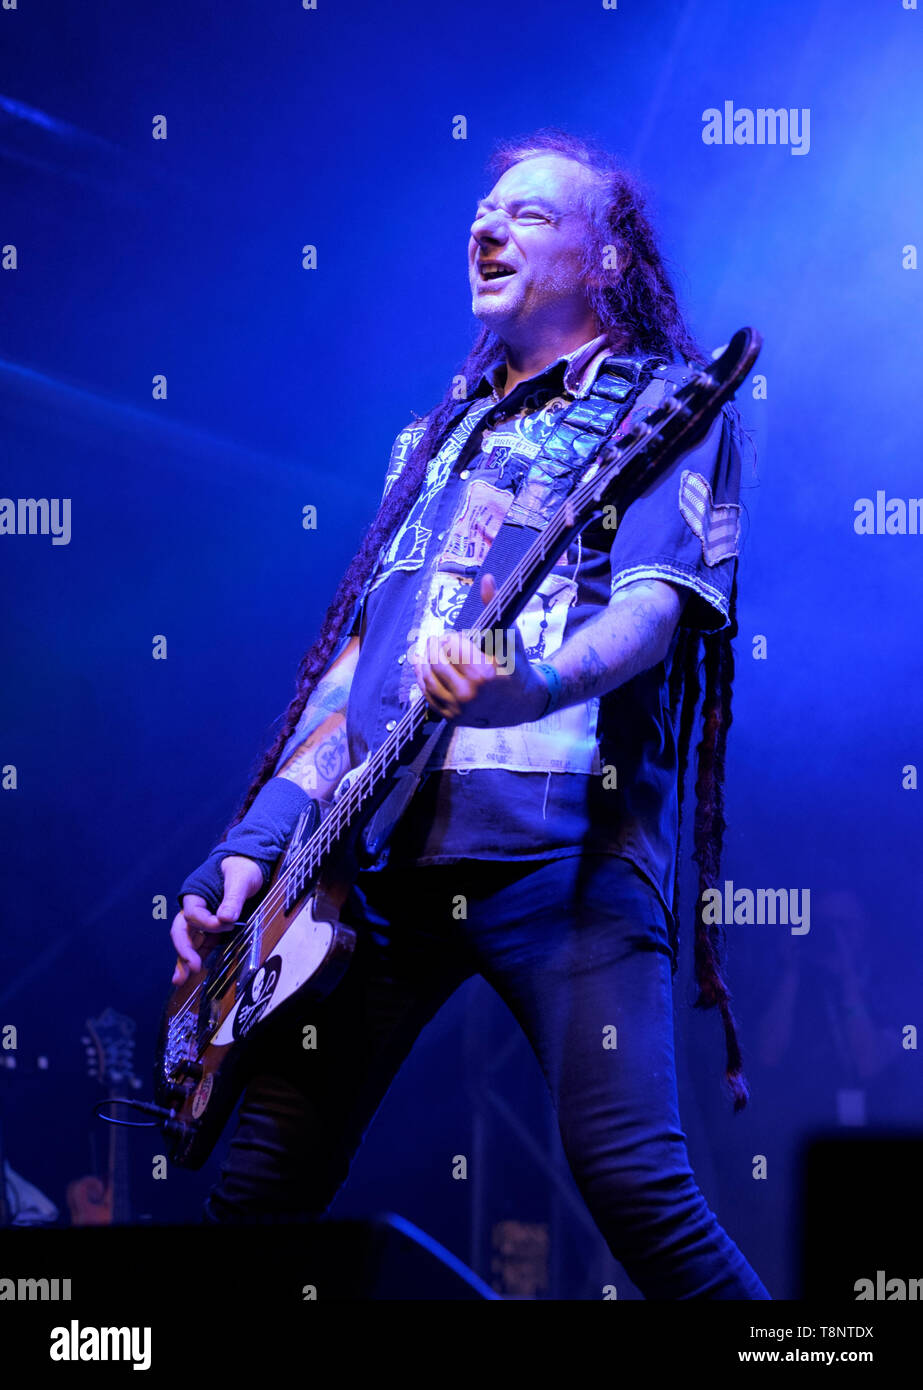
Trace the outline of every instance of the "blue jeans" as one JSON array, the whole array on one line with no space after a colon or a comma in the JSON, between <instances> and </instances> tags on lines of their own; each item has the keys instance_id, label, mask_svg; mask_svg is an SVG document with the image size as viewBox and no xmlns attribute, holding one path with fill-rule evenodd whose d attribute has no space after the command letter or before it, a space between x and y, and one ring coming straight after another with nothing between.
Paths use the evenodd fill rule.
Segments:
<instances>
[{"instance_id":1,"label":"blue jeans","mask_svg":"<svg viewBox=\"0 0 923 1390\"><path fill-rule=\"evenodd\" d=\"M205 1204L204 1221L287 1222L315 1219L326 1211L348 1175L350 1163L394 1076L425 1024L465 979L478 972L506 1002L535 1051L551 1093L567 1158L578 1187L611 1252L647 1299L769 1299L769 1293L704 1201L690 1166L678 1111L673 1044L671 952L666 915L654 891L628 861L612 855L579 855L546 861L479 861L360 874L340 916L360 929L356 952L345 978L325 1001L305 1004L289 1034L267 1020L253 1056L227 1160ZM302 1028L307 1021L317 1026L317 1049L302 1048ZM464 895L466 916L459 913L458 895Z\"/></svg>"}]
</instances>

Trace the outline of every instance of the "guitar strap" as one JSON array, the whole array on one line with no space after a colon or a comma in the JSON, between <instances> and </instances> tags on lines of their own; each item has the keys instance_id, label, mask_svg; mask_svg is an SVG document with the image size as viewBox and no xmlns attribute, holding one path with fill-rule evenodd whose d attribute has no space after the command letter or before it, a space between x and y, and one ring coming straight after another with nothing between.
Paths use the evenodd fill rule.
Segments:
<instances>
[{"instance_id":1,"label":"guitar strap","mask_svg":"<svg viewBox=\"0 0 923 1390\"><path fill-rule=\"evenodd\" d=\"M561 505L605 445L626 432L631 421L659 405L665 391L662 371L653 378L652 365L664 359L606 358L588 395L564 410L536 460L531 464L480 567L471 567L472 585L452 627L460 629L473 626L483 607L480 597L480 575L490 572L499 588L531 546L536 531L541 531L554 511Z\"/></svg>"},{"instance_id":2,"label":"guitar strap","mask_svg":"<svg viewBox=\"0 0 923 1390\"><path fill-rule=\"evenodd\" d=\"M562 411L537 458L531 461L481 566L470 567L471 585L452 627L458 630L475 627L484 606L480 596L480 577L484 572L493 575L498 589L519 564L548 519L578 483L603 447L628 429L639 413L654 409L664 396L664 376L674 371L663 357L640 359L611 356L605 359L586 398L578 399ZM394 788L370 819L362 834L363 848L371 864L379 856L418 785L426 763L433 757L441 741L449 737L452 729L445 727L427 741L417 757L396 777Z\"/></svg>"}]
</instances>

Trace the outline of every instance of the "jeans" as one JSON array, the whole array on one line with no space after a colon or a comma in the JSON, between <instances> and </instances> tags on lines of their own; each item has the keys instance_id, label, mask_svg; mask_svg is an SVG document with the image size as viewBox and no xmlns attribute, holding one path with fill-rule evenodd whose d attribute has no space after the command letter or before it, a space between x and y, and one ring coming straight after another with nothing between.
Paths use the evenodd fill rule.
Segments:
<instances>
[{"instance_id":1,"label":"jeans","mask_svg":"<svg viewBox=\"0 0 923 1390\"><path fill-rule=\"evenodd\" d=\"M227 1159L204 1207L205 1222L289 1222L316 1219L329 1208L380 1103L422 1028L463 981L478 972L505 1001L534 1049L550 1090L568 1163L589 1210L612 1253L647 1299L770 1299L766 1289L705 1202L691 1169L679 1117L673 1047L671 950L666 915L654 891L628 861L613 855L577 855L543 862L463 860L453 864L359 874L340 916L359 930L355 954L342 982L325 1001L307 1001L287 1033L269 1018L255 1033L248 1075ZM317 1048L302 1046L304 1023L317 1025Z\"/></svg>"}]
</instances>

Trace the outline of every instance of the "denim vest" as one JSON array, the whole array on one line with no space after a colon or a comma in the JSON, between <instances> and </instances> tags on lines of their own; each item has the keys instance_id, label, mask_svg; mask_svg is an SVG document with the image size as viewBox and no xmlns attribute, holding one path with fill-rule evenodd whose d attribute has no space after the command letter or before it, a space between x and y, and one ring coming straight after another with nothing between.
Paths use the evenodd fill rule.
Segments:
<instances>
[{"instance_id":1,"label":"denim vest","mask_svg":"<svg viewBox=\"0 0 923 1390\"><path fill-rule=\"evenodd\" d=\"M542 531L631 408L647 378L643 360L610 356L600 364L587 396L569 400L535 377L518 400L475 400L430 461L418 496L382 557L366 592L372 595L384 584L396 609L394 627L382 620L380 602L375 624L376 666L374 697L380 703L372 726L370 681L359 678L350 731L351 755L360 759L384 740L390 723L419 693L409 660L396 676L393 662L401 664L410 646L422 644L429 636L455 626L473 575L486 558L491 541L504 520ZM426 769L503 768L516 771L599 773L600 765L596 731L599 702L596 698L555 712L537 721L498 730L458 726L436 751ZM552 570L515 620L530 660L546 659L561 646L577 596L577 579ZM399 444L400 466L389 473L392 486L424 427L419 425ZM492 424L491 413L520 406L519 416ZM417 572L413 594L397 571Z\"/></svg>"}]
</instances>

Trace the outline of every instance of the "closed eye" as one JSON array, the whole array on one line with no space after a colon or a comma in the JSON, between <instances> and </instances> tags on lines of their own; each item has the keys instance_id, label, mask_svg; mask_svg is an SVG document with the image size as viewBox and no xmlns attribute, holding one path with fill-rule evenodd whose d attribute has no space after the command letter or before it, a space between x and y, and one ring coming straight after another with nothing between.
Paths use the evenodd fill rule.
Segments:
<instances>
[{"instance_id":1,"label":"closed eye","mask_svg":"<svg viewBox=\"0 0 923 1390\"><path fill-rule=\"evenodd\" d=\"M551 222L554 220L549 214L538 208L518 208L513 215L516 220L537 220ZM485 215L487 210L479 207L475 211L474 220L476 221Z\"/></svg>"}]
</instances>

